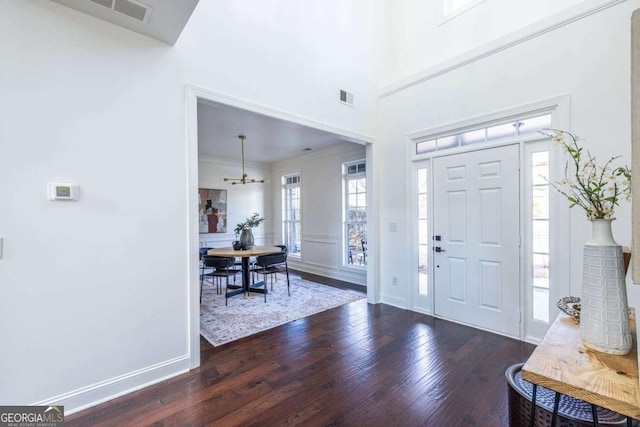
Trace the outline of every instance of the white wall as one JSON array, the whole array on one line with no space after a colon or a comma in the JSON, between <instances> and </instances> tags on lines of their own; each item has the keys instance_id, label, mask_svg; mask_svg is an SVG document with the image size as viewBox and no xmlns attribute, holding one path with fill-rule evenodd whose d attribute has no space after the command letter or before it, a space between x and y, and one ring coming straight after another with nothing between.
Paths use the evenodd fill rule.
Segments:
<instances>
[{"instance_id":1,"label":"white wall","mask_svg":"<svg viewBox=\"0 0 640 427\"><path fill-rule=\"evenodd\" d=\"M640 0L631 0L375 102L374 63L388 63L379 83L392 82L501 35L500 25L478 21L482 8L496 3L488 1L473 11L465 28L481 28L447 44L448 34L435 35L430 13L409 0L386 22L391 1L378 11L369 0L291 0L201 1L174 48L50 2L38 0L0 0L0 117L0 237L4 237L4 255L0 262L0 342L4 343L0 361L0 404L59 403L72 411L189 368L187 186L184 85L189 84L365 135L377 134L373 154L380 224L398 223L397 234L380 227L379 266L385 298L407 299L409 236L404 225L408 203L405 136L411 132L564 93L572 95L571 129L589 139L589 148L599 157L620 153L628 162L630 153L629 92L629 17ZM581 246L590 232L581 212L571 214L571 291L579 291ZM77 182L81 187L80 202L49 202L44 195L47 181ZM630 208L619 208L614 230L620 243L629 245ZM517 2L525 13L513 19L519 26L537 18L538 1ZM334 220L310 225L304 233L337 237ZM344 107L335 100L340 88L355 93L355 108ZM541 17L556 10L551 1L545 1ZM636 289L630 289L632 306L640 302ZM374 39L383 57L374 62ZM391 275L399 278L399 287L388 286ZM315 181L313 191L325 190Z\"/></svg>"},{"instance_id":2,"label":"white wall","mask_svg":"<svg viewBox=\"0 0 640 427\"><path fill-rule=\"evenodd\" d=\"M365 0L317 0L298 2L293 0L201 1L175 48L50 2L38 0L0 0L0 116L0 201L0 236L4 238L4 255L0 262L0 340L2 344L0 404L58 403L71 411L189 369L188 299L188 261L185 87L187 83L362 134L372 134L374 103L371 50L373 15ZM47 202L46 183L54 181L79 183L82 197L78 202ZM356 94L356 108L343 107L336 100L340 87Z\"/></svg>"},{"instance_id":3,"label":"white wall","mask_svg":"<svg viewBox=\"0 0 640 427\"><path fill-rule=\"evenodd\" d=\"M205 156L200 156L198 165L199 183L199 188L222 189L227 191L227 233L203 233L199 235L200 247L218 247L231 246L232 241L238 239L233 230L239 222L243 222L255 212L265 217L265 222L253 230L256 245L270 243L271 235L269 231L274 220L269 214L272 209L272 200L271 187L268 183L262 184L257 183L242 185L232 185L223 181L224 177L241 177L241 165L239 161ZM271 165L245 162L246 171L250 178L270 180L271 176Z\"/></svg>"},{"instance_id":4,"label":"white wall","mask_svg":"<svg viewBox=\"0 0 640 427\"><path fill-rule=\"evenodd\" d=\"M381 99L379 105L379 130L374 148L375 170L384 178L379 181L380 248L381 254L380 276L383 302L403 303L407 298L411 273L406 260L413 249L406 244L412 241L408 233L409 227L399 227L398 233L388 233L383 225L391 222L404 223L407 217L405 207L410 205L408 175L398 164L407 164L407 150L414 148L407 139L409 133L569 93L571 100L570 129L586 139L585 146L599 159L605 160L614 155L622 155L621 162L630 163L630 17L633 9L640 7L640 1L634 0L622 3L467 65ZM590 237L590 226L583 213L576 208L570 214L570 265L559 268L570 268L571 295L579 295L581 286L582 246ZM630 204L623 202L616 212L614 233L619 244L630 246ZM630 305L637 307L640 302L637 286L629 285ZM389 286L391 276L399 277L399 287Z\"/></svg>"},{"instance_id":5,"label":"white wall","mask_svg":"<svg viewBox=\"0 0 640 427\"><path fill-rule=\"evenodd\" d=\"M282 243L282 196L281 177L298 171L301 175L302 233L301 239L302 253L299 259L293 256L288 257L290 267L295 269L355 283L366 286L366 272L363 268L343 267L343 222L342 164L347 162L366 159L366 146L345 142L344 144L328 149L311 153L291 160L274 164L272 183L273 205L272 216L274 220L273 226L274 244Z\"/></svg>"},{"instance_id":6,"label":"white wall","mask_svg":"<svg viewBox=\"0 0 640 427\"><path fill-rule=\"evenodd\" d=\"M562 0L515 1L507 0L487 0L450 20L442 22L442 0L426 1L402 0L382 0L380 8L386 12L382 16L384 24L379 27L387 29L387 35L378 41L387 47L381 63L379 81L381 85L389 84L417 73L483 45L581 3L605 3L611 0Z\"/></svg>"}]
</instances>

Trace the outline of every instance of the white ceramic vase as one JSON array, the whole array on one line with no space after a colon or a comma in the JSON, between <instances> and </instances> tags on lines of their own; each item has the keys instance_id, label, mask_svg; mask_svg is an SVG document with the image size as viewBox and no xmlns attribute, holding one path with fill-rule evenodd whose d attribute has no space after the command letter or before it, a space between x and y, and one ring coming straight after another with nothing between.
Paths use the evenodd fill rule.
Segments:
<instances>
[{"instance_id":1,"label":"white ceramic vase","mask_svg":"<svg viewBox=\"0 0 640 427\"><path fill-rule=\"evenodd\" d=\"M631 350L632 342L629 325L628 308L622 247L616 243L612 235L611 226L612 220L597 219L592 221L592 238L584 245L583 260L583 275L581 299L580 332L583 343L588 348L608 354L621 355L627 354Z\"/></svg>"}]
</instances>

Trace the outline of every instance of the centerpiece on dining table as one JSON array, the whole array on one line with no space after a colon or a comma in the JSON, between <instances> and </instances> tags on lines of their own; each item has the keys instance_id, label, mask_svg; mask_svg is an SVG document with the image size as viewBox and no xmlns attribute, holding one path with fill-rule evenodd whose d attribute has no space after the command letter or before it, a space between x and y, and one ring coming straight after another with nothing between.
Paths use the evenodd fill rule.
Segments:
<instances>
[{"instance_id":1,"label":"centerpiece on dining table","mask_svg":"<svg viewBox=\"0 0 640 427\"><path fill-rule=\"evenodd\" d=\"M254 213L253 215L247 218L244 222L238 223L234 229L237 239L239 235L239 240L234 241L233 244L234 249L239 250L245 250L253 248L254 244L254 237L252 231L253 228L257 227L266 220L258 213Z\"/></svg>"}]
</instances>

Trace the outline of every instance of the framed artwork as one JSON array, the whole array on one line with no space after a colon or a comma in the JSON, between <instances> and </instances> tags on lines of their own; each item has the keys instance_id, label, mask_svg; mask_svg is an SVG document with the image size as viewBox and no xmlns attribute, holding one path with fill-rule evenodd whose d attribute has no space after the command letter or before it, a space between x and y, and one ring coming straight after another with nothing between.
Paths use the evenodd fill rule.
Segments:
<instances>
[{"instance_id":1,"label":"framed artwork","mask_svg":"<svg viewBox=\"0 0 640 427\"><path fill-rule=\"evenodd\" d=\"M209 189L199 188L199 233L227 233L227 190Z\"/></svg>"}]
</instances>

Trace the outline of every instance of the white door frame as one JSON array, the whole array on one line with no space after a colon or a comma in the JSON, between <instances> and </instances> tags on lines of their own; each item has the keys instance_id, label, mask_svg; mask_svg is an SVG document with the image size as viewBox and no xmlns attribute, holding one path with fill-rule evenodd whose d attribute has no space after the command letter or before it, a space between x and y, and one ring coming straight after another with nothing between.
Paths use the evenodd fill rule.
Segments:
<instances>
[{"instance_id":1,"label":"white door frame","mask_svg":"<svg viewBox=\"0 0 640 427\"><path fill-rule=\"evenodd\" d=\"M188 236L186 245L188 268L187 286L188 298L188 345L191 370L200 365L200 318L198 258L197 254L199 246L197 188L198 190L198 144L197 103L200 98L234 107L331 133L345 141L366 145L366 165L374 165L372 145L374 141L373 137L340 128L237 98L190 85L185 85L186 131L187 195L187 217L186 221ZM367 299L370 304L380 302L380 288L377 263L378 219L376 213L377 196L372 195L375 184L373 180L372 167L367 167L367 218L371 226L368 232L368 238L372 243L372 250L368 253L367 280Z\"/></svg>"},{"instance_id":2,"label":"white door frame","mask_svg":"<svg viewBox=\"0 0 640 427\"><path fill-rule=\"evenodd\" d=\"M518 143L520 147L520 168L524 168L524 147L527 142L539 140L540 135L534 135L508 139L494 143L488 143L450 149L446 151L416 154L415 148L417 142L428 140L437 135L455 131L459 129L472 128L491 121L520 116L538 111L548 111L552 116L552 128L570 130L570 95L567 94L522 105L515 107L412 133L406 136L406 142L409 146L407 162L413 166L407 169L407 188L411 209L408 214L409 228L413 253L418 246L417 208L415 210L417 190L416 173L417 165L422 161L447 155L492 148ZM568 266L570 261L570 244L569 240L570 220L568 205L565 203L556 210L556 230L558 230L557 243L554 247L556 265ZM407 292L408 306L413 310L418 284L418 262L416 254L411 256L409 268L412 273L410 279L410 287ZM520 310L523 317L526 310L524 268L525 247L521 243L520 252ZM570 291L571 275L570 268L557 269L554 277L561 293ZM538 343L542 337L531 334L530 319L523 318L520 324L520 339L527 342ZM430 176L430 208L429 229L433 231L433 180ZM561 177L565 162L556 162L554 169L551 177ZM433 281L429 285L430 310L426 314L433 315L434 299ZM521 208L520 217L520 235L524 236L525 214ZM526 192L522 189L523 181L521 178L520 205L525 207L524 200ZM429 273L432 279L434 274L432 261ZM555 150L555 157L560 158L560 150Z\"/></svg>"}]
</instances>

